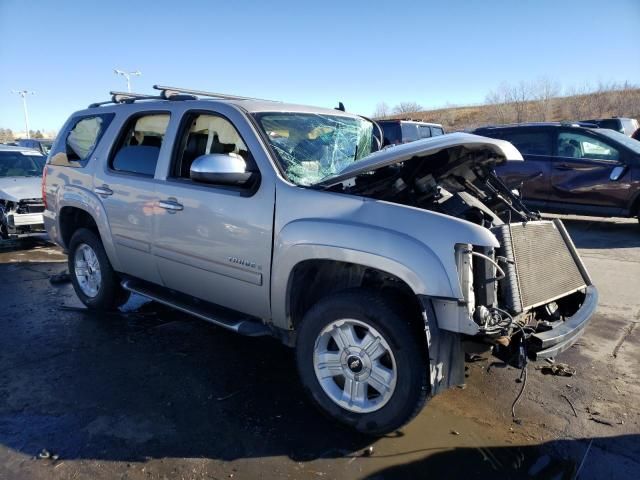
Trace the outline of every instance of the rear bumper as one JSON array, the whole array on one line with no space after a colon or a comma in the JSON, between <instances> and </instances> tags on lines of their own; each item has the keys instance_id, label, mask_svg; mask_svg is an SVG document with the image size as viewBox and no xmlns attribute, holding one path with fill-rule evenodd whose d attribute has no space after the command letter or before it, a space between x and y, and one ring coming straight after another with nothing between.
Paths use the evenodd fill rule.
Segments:
<instances>
[{"instance_id":1,"label":"rear bumper","mask_svg":"<svg viewBox=\"0 0 640 480\"><path fill-rule=\"evenodd\" d=\"M535 360L554 357L558 354L567 349L580 337L596 310L598 302L598 292L595 286L591 285L586 288L586 295L582 305L574 315L565 320L562 324L557 327L547 331L535 334L530 337L530 352Z\"/></svg>"}]
</instances>

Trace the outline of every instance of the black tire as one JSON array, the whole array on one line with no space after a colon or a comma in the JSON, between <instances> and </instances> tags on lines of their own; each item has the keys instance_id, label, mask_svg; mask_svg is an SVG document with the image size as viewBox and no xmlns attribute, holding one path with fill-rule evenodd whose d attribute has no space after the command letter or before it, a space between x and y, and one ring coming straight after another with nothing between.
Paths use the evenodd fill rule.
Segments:
<instances>
[{"instance_id":1,"label":"black tire","mask_svg":"<svg viewBox=\"0 0 640 480\"><path fill-rule=\"evenodd\" d=\"M72 284L76 293L79 298L89 309L105 311L113 310L123 304L128 300L130 293L122 288L120 284L120 279L112 267L99 237L91 230L85 228L81 228L75 231L69 243L68 262L68 268ZM96 255L100 267L101 279L101 283L96 295L92 297L86 295L82 290L80 286L75 272L74 259L76 251L83 243L92 248Z\"/></svg>"},{"instance_id":2,"label":"black tire","mask_svg":"<svg viewBox=\"0 0 640 480\"><path fill-rule=\"evenodd\" d=\"M408 422L422 410L429 392L428 359L426 343L419 333L424 330L416 328L393 299L365 289L354 289L332 295L321 300L306 313L298 329L296 345L296 356L298 369L303 386L312 400L321 411L341 423L362 433L373 435L383 435L397 430ZM389 400L379 410L363 413L350 411L338 405L325 393L315 373L313 356L316 341L321 331L329 324L340 319L353 319L371 326L382 335L390 347L395 358L397 373L395 390Z\"/></svg>"}]
</instances>

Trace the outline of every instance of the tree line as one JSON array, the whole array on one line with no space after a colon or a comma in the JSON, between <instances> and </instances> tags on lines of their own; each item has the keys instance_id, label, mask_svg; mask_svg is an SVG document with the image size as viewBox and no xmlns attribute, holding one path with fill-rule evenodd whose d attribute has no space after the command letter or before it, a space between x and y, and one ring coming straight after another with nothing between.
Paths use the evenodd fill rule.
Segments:
<instances>
[{"instance_id":1,"label":"tree line","mask_svg":"<svg viewBox=\"0 0 640 480\"><path fill-rule=\"evenodd\" d=\"M640 87L627 83L601 82L594 86L569 87L563 90L559 82L546 78L541 78L533 82L503 83L487 94L483 103L479 105L465 106L448 105L444 108L427 111L416 102L402 102L391 109L384 101L377 104L373 118L411 118L441 123L453 130L458 130L477 127L482 125L544 121L570 121L617 116L634 118L640 116Z\"/></svg>"},{"instance_id":2,"label":"tree line","mask_svg":"<svg viewBox=\"0 0 640 480\"><path fill-rule=\"evenodd\" d=\"M7 128L0 128L0 143L7 143L15 141L17 139L14 133L11 129ZM30 138L36 139L40 139L45 138L44 134L39 130L30 130L29 133Z\"/></svg>"}]
</instances>

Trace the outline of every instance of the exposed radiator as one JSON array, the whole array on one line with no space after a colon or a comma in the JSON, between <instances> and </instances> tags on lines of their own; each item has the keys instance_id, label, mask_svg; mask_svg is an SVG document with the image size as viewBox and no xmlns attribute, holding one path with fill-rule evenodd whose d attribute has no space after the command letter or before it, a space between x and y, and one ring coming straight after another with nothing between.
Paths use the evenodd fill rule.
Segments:
<instances>
[{"instance_id":1,"label":"exposed radiator","mask_svg":"<svg viewBox=\"0 0 640 480\"><path fill-rule=\"evenodd\" d=\"M511 261L505 268L506 278L500 281L499 286L506 308L515 313L519 313L562 297L581 289L592 283L587 272L578 255L572 242L560 220L556 219L552 221L537 221L498 226L492 230L502 245L499 254Z\"/></svg>"}]
</instances>

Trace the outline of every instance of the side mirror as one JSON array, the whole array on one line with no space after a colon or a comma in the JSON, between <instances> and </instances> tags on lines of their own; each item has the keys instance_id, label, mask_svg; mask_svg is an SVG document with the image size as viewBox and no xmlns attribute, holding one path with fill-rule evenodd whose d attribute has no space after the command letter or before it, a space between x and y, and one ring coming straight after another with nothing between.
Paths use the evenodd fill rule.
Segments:
<instances>
[{"instance_id":1,"label":"side mirror","mask_svg":"<svg viewBox=\"0 0 640 480\"><path fill-rule=\"evenodd\" d=\"M612 181L616 181L620 179L626 172L627 168L626 164L621 166L617 166L612 169L610 176L610 180Z\"/></svg>"},{"instance_id":2,"label":"side mirror","mask_svg":"<svg viewBox=\"0 0 640 480\"><path fill-rule=\"evenodd\" d=\"M246 161L238 155L232 154L207 154L196 158L191 165L190 170L190 178L195 181L220 185L241 186L247 184L253 177L254 173L246 170Z\"/></svg>"}]
</instances>

